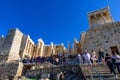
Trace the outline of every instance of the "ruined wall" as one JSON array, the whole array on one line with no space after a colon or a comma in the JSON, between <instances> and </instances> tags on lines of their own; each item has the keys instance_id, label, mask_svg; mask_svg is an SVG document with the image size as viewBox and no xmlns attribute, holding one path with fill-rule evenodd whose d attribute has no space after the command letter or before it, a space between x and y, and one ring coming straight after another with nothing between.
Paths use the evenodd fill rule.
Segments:
<instances>
[{"instance_id":1,"label":"ruined wall","mask_svg":"<svg viewBox=\"0 0 120 80\"><path fill-rule=\"evenodd\" d=\"M120 22L113 22L111 23L104 24L102 25L97 25L99 26L89 28L86 34L86 38L85 36L83 47L82 50L88 49L86 50L91 51L92 49L96 49L94 50L98 51L98 48L102 48L104 52L112 53L111 52L111 48L109 47L117 46L117 47L120 53Z\"/></svg>"},{"instance_id":2,"label":"ruined wall","mask_svg":"<svg viewBox=\"0 0 120 80\"><path fill-rule=\"evenodd\" d=\"M16 27L15 29L10 29L10 32L12 30L12 34L9 35L13 36L11 40L12 44L11 42L11 46L9 52L8 61L15 60L19 60L20 56L19 58L19 53L22 40L23 35L21 31L19 31ZM9 43L9 42L10 41L6 42ZM8 39L10 40L9 37ZM7 45L6 43L5 45Z\"/></svg>"},{"instance_id":3,"label":"ruined wall","mask_svg":"<svg viewBox=\"0 0 120 80\"><path fill-rule=\"evenodd\" d=\"M100 24L103 24L113 22L113 20L109 11L109 6L107 6L105 7L94 11L88 12L88 17L89 27L95 27Z\"/></svg>"},{"instance_id":4,"label":"ruined wall","mask_svg":"<svg viewBox=\"0 0 120 80\"><path fill-rule=\"evenodd\" d=\"M5 37L1 36L0 37L0 50L2 50L2 45L4 41Z\"/></svg>"},{"instance_id":5,"label":"ruined wall","mask_svg":"<svg viewBox=\"0 0 120 80\"><path fill-rule=\"evenodd\" d=\"M52 49L50 45L45 45L43 49L43 56L50 56L51 55L51 51Z\"/></svg>"},{"instance_id":6,"label":"ruined wall","mask_svg":"<svg viewBox=\"0 0 120 80\"><path fill-rule=\"evenodd\" d=\"M26 54L30 56L31 58L33 56L34 44L34 43L30 37L29 35L23 35L20 49L20 57L23 59Z\"/></svg>"},{"instance_id":7,"label":"ruined wall","mask_svg":"<svg viewBox=\"0 0 120 80\"><path fill-rule=\"evenodd\" d=\"M19 29L15 28L11 28L10 30L9 28L8 34L4 37L0 37L0 79L6 80L5 79L13 80L13 79L17 80L18 77L21 76L23 69L23 63L21 63L22 60L20 59L23 59L24 55L27 54L31 57L34 56L32 57L45 56L50 56L53 48L54 48L55 52L56 53L60 52L61 54L63 51L64 45L62 44L53 45L53 43L52 43L49 45L44 45L44 42L39 39L37 45L35 45L31 38L27 35L27 36L22 33Z\"/></svg>"},{"instance_id":8,"label":"ruined wall","mask_svg":"<svg viewBox=\"0 0 120 80\"><path fill-rule=\"evenodd\" d=\"M80 36L80 40L79 45L81 46L77 46L81 48L79 48L81 52L84 52L84 48L83 50L84 46L84 41L86 36L86 32L81 32Z\"/></svg>"},{"instance_id":9,"label":"ruined wall","mask_svg":"<svg viewBox=\"0 0 120 80\"><path fill-rule=\"evenodd\" d=\"M22 72L23 64L20 62L11 62L7 63L8 62L1 64L0 65L0 79L3 80L8 80L6 79L10 80L14 80L12 79L17 80L18 80L18 77L21 76Z\"/></svg>"},{"instance_id":10,"label":"ruined wall","mask_svg":"<svg viewBox=\"0 0 120 80\"><path fill-rule=\"evenodd\" d=\"M64 51L63 48L64 47L63 44L56 44L58 45L54 45L55 53L56 54L64 53L62 52Z\"/></svg>"},{"instance_id":11,"label":"ruined wall","mask_svg":"<svg viewBox=\"0 0 120 80\"><path fill-rule=\"evenodd\" d=\"M20 59L19 55L20 49L21 44L23 35L21 31L18 31L20 30L16 28L13 28L9 29L8 33L4 38L3 36L3 41L0 42L2 42L1 46L0 59L0 79L4 80L6 79L13 80L13 79L17 80L19 75L20 76L21 76L23 67L23 63L22 63L19 61Z\"/></svg>"},{"instance_id":12,"label":"ruined wall","mask_svg":"<svg viewBox=\"0 0 120 80\"><path fill-rule=\"evenodd\" d=\"M44 54L43 49L44 51L43 47L44 49L44 43L42 39L38 39L38 43L35 48L34 51L33 55L34 54L33 56L35 57L40 56L42 56L40 57L44 56L43 52Z\"/></svg>"},{"instance_id":13,"label":"ruined wall","mask_svg":"<svg viewBox=\"0 0 120 80\"><path fill-rule=\"evenodd\" d=\"M2 45L0 55L0 63L1 61L5 61L18 60L19 58L19 54L21 42L23 34L16 28L12 28L10 29L9 29L8 33L5 38Z\"/></svg>"},{"instance_id":14,"label":"ruined wall","mask_svg":"<svg viewBox=\"0 0 120 80\"><path fill-rule=\"evenodd\" d=\"M27 41L27 36L25 35L23 35L21 44L20 49L20 54L19 52L20 58L23 58L23 55L26 54L27 51L25 51L26 49L27 43L26 45Z\"/></svg>"},{"instance_id":15,"label":"ruined wall","mask_svg":"<svg viewBox=\"0 0 120 80\"><path fill-rule=\"evenodd\" d=\"M51 54L55 55L59 54L64 53L64 44L63 43L59 44L53 44L52 41L50 45L44 45L43 50L43 56L51 56Z\"/></svg>"}]
</instances>

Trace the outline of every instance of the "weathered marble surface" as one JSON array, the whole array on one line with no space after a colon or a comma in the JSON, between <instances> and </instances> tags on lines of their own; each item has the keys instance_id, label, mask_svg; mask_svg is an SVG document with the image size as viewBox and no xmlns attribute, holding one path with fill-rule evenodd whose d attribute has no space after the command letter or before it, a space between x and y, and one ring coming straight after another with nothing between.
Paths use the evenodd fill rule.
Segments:
<instances>
[{"instance_id":1,"label":"weathered marble surface","mask_svg":"<svg viewBox=\"0 0 120 80\"><path fill-rule=\"evenodd\" d=\"M5 80L6 79L11 80L16 79L20 76L21 76L22 73L23 63L22 63L18 61L12 61L14 62L10 62L0 63L0 79Z\"/></svg>"}]
</instances>

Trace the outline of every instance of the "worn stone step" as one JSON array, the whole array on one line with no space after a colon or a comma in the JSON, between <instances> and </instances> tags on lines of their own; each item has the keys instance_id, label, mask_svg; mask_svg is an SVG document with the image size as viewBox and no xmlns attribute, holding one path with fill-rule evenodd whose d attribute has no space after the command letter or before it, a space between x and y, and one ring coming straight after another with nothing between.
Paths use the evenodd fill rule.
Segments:
<instances>
[{"instance_id":1,"label":"worn stone step","mask_svg":"<svg viewBox=\"0 0 120 80\"><path fill-rule=\"evenodd\" d=\"M119 79L116 79L114 75L110 73L109 68L108 69L107 65L104 65L100 63L97 63L97 66L93 66L91 70L91 73L89 69L88 70L86 65L82 65L81 67L83 71L83 72L85 75L87 79L87 80L91 80L91 76L92 76L94 80L120 80L120 77L118 74L117 74L119 78Z\"/></svg>"}]
</instances>

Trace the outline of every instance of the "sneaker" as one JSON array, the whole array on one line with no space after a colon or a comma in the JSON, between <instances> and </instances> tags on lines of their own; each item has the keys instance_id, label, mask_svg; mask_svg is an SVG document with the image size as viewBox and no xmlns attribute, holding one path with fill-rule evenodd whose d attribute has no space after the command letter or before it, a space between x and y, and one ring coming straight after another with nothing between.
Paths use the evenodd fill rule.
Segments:
<instances>
[{"instance_id":1,"label":"sneaker","mask_svg":"<svg viewBox=\"0 0 120 80\"><path fill-rule=\"evenodd\" d=\"M118 79L118 77L119 76L115 75L115 78Z\"/></svg>"}]
</instances>

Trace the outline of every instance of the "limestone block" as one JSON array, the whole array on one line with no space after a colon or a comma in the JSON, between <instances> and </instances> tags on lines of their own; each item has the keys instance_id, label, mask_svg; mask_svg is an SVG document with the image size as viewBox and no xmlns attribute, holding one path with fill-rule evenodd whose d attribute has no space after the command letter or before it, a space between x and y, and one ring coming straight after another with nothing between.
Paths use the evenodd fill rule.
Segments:
<instances>
[{"instance_id":1,"label":"limestone block","mask_svg":"<svg viewBox=\"0 0 120 80\"><path fill-rule=\"evenodd\" d=\"M22 69L22 65L24 64L17 62L6 62L1 64L0 65L0 79L5 80L6 79L13 80L14 78L14 76L21 76ZM20 68L21 68L21 69L20 70Z\"/></svg>"},{"instance_id":2,"label":"limestone block","mask_svg":"<svg viewBox=\"0 0 120 80\"><path fill-rule=\"evenodd\" d=\"M106 51L110 52L110 46L118 46L120 45L119 41L120 37L120 34L118 30L120 30L120 27L116 26L115 27L116 23L120 24L120 22L113 22L115 23L104 24L100 26L93 28L95 29L91 28L88 28L90 29L86 32L87 34L87 36L85 38L85 43L81 45L83 46L82 51L84 51L84 49L90 50L91 49L95 49L98 50L101 46L105 52ZM118 51L120 48L118 47ZM116 29L116 33L115 31Z\"/></svg>"}]
</instances>

